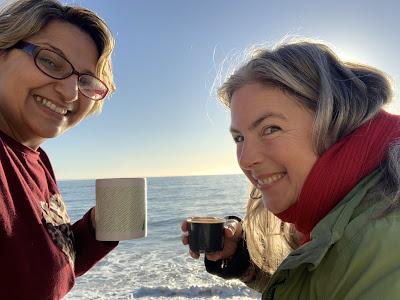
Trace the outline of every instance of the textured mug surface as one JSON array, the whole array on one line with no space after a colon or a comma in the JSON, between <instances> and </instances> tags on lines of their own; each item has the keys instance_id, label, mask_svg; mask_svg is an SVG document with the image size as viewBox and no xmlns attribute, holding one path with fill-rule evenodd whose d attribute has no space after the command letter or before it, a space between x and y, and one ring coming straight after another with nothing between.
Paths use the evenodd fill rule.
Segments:
<instances>
[{"instance_id":1,"label":"textured mug surface","mask_svg":"<svg viewBox=\"0 0 400 300\"><path fill-rule=\"evenodd\" d=\"M111 178L107 179L96 179L96 208L95 212L96 222L96 239L103 241L117 241L141 238L147 236L147 183L146 178Z\"/></svg>"}]
</instances>

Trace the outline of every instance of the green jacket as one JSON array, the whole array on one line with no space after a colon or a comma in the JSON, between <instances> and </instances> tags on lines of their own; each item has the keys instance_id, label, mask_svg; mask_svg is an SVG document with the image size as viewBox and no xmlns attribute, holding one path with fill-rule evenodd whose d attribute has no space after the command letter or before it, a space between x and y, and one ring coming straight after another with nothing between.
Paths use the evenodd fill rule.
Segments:
<instances>
[{"instance_id":1,"label":"green jacket","mask_svg":"<svg viewBox=\"0 0 400 300\"><path fill-rule=\"evenodd\" d=\"M400 212L397 210L383 217L381 215L387 207L390 200L386 199L365 203L361 201L369 189L378 183L382 176L382 171L378 169L373 172L364 179L323 219L319 222L312 232L310 241L294 251L285 259L271 278L262 295L262 299L320 299L324 300L335 299L343 300L348 299L400 299Z\"/></svg>"}]
</instances>

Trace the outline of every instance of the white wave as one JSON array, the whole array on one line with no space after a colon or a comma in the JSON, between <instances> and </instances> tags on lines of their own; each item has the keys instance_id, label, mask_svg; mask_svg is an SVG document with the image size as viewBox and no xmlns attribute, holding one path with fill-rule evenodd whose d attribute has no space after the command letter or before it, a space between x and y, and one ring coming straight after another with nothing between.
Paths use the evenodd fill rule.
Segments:
<instances>
[{"instance_id":1,"label":"white wave","mask_svg":"<svg viewBox=\"0 0 400 300\"><path fill-rule=\"evenodd\" d=\"M165 297L176 299L203 299L201 298L210 299L247 299L252 298L252 296L248 289L238 286L216 285L211 286L194 286L183 288L174 288L159 286L160 287L151 288L143 287L139 289L133 294L134 298L148 298L146 299L154 298L161 299Z\"/></svg>"},{"instance_id":2,"label":"white wave","mask_svg":"<svg viewBox=\"0 0 400 300\"><path fill-rule=\"evenodd\" d=\"M83 299L87 300L142 299L174 300L185 299L234 299L238 300L254 298L260 299L260 295L253 296L253 292L241 282L236 280L227 281L209 274L205 271L203 261L191 259L185 251L135 251L129 248L114 249L106 258L84 275L78 278L75 287L63 300L74 300Z\"/></svg>"}]
</instances>

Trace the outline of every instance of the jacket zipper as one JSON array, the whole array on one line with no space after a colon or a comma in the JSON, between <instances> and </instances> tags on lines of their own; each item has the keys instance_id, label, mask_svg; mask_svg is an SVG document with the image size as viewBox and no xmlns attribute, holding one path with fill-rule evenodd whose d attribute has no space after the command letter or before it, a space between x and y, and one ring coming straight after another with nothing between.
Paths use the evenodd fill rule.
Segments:
<instances>
[{"instance_id":1,"label":"jacket zipper","mask_svg":"<svg viewBox=\"0 0 400 300\"><path fill-rule=\"evenodd\" d=\"M285 284L288 278L289 272L291 270L286 270L286 274L284 279L278 283L275 284L270 287L268 292L267 295L267 300L273 300L276 289L280 286Z\"/></svg>"}]
</instances>

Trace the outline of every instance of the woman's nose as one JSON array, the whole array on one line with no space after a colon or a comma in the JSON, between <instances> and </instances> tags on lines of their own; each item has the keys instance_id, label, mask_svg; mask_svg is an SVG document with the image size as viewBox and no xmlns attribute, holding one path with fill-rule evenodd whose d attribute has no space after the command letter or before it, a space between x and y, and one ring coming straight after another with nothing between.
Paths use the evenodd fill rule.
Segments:
<instances>
[{"instance_id":1,"label":"woman's nose","mask_svg":"<svg viewBox=\"0 0 400 300\"><path fill-rule=\"evenodd\" d=\"M246 169L253 169L256 165L260 163L262 159L262 151L257 142L251 142L247 140L244 140L240 147L238 147L237 156L238 162L241 168Z\"/></svg>"},{"instance_id":2,"label":"woman's nose","mask_svg":"<svg viewBox=\"0 0 400 300\"><path fill-rule=\"evenodd\" d=\"M72 102L78 100L79 94L78 83L77 76L76 75L72 75L67 78L61 80L57 80L55 87L56 91L62 95L64 101L67 102Z\"/></svg>"}]
</instances>

